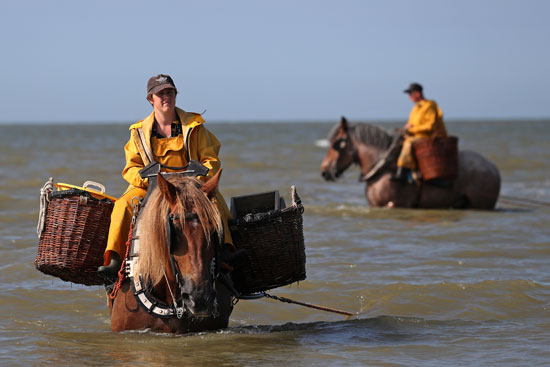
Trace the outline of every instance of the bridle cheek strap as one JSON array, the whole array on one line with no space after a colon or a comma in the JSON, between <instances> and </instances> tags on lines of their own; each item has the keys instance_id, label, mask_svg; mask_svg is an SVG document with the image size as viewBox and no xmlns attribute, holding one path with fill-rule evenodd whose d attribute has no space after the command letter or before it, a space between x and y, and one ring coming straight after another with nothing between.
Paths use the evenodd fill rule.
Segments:
<instances>
[{"instance_id":1,"label":"bridle cheek strap","mask_svg":"<svg viewBox=\"0 0 550 367\"><path fill-rule=\"evenodd\" d=\"M177 282L178 282L179 269L177 269L175 260L173 255L173 251L177 240L177 234L174 223L174 220L180 218L176 215L172 214L169 211L167 215L166 236L166 242L170 259L171 265L172 270Z\"/></svg>"}]
</instances>

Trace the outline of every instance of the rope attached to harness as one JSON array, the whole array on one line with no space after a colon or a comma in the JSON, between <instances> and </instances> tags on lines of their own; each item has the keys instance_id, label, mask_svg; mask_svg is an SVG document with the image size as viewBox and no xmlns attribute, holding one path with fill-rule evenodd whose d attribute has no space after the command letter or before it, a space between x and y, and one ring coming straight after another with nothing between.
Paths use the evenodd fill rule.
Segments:
<instances>
[{"instance_id":1,"label":"rope attached to harness","mask_svg":"<svg viewBox=\"0 0 550 367\"><path fill-rule=\"evenodd\" d=\"M295 304L298 305L327 312L330 312L348 316L348 318L359 315L361 312L351 312L334 308L312 304L293 300L285 297L275 296L270 294L266 292L259 292L251 294L242 295L235 291L234 292L234 296L237 302L234 302L234 306L240 299L249 300L253 300L263 298L267 298L279 301L285 303Z\"/></svg>"},{"instance_id":2,"label":"rope attached to harness","mask_svg":"<svg viewBox=\"0 0 550 367\"><path fill-rule=\"evenodd\" d=\"M550 207L550 202L543 201L526 198L516 197L512 196L500 195L499 200L501 202L513 205L527 207L533 207L546 206Z\"/></svg>"},{"instance_id":3,"label":"rope attached to harness","mask_svg":"<svg viewBox=\"0 0 550 367\"><path fill-rule=\"evenodd\" d=\"M128 239L126 243L126 253L123 259L121 267L118 273L117 281L114 286L112 291L109 296L110 299L113 300L115 299L120 289L126 275L126 260L128 256L131 245L134 229L134 221L132 221L131 226L129 232Z\"/></svg>"},{"instance_id":4,"label":"rope attached to harness","mask_svg":"<svg viewBox=\"0 0 550 367\"><path fill-rule=\"evenodd\" d=\"M336 313L350 317L354 316L359 315L359 312L350 312L329 307L312 304L297 301L284 297L274 296L264 292L263 295L264 297L280 301L281 302L299 305L328 312Z\"/></svg>"}]
</instances>

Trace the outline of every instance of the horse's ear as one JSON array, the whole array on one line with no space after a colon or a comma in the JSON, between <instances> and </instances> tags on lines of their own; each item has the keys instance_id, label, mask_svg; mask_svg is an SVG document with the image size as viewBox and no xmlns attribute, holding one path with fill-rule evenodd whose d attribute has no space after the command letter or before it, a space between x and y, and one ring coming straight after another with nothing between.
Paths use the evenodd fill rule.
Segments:
<instances>
[{"instance_id":1,"label":"horse's ear","mask_svg":"<svg viewBox=\"0 0 550 367\"><path fill-rule=\"evenodd\" d=\"M206 193L207 197L211 199L216 195L218 189L218 185L222 170L222 168L220 168L220 170L202 186L202 191Z\"/></svg>"},{"instance_id":2,"label":"horse's ear","mask_svg":"<svg viewBox=\"0 0 550 367\"><path fill-rule=\"evenodd\" d=\"M175 186L165 179L161 173L159 172L157 176L157 183L158 187L165 198L170 204L175 204L177 199L177 195Z\"/></svg>"},{"instance_id":3,"label":"horse's ear","mask_svg":"<svg viewBox=\"0 0 550 367\"><path fill-rule=\"evenodd\" d=\"M348 124L347 119L343 116L342 115L341 121L341 125L340 125L343 132L347 132L348 130Z\"/></svg>"}]
</instances>

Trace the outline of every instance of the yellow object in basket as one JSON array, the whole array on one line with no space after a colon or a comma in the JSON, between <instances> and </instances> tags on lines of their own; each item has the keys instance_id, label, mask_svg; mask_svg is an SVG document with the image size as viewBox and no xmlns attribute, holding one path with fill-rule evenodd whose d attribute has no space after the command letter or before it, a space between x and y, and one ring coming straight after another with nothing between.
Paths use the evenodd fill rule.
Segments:
<instances>
[{"instance_id":1,"label":"yellow object in basket","mask_svg":"<svg viewBox=\"0 0 550 367\"><path fill-rule=\"evenodd\" d=\"M117 200L115 197L105 194L105 188L102 184L92 181L86 181L81 187L73 185L62 183L56 183L55 185L59 191L67 190L72 188L82 190L90 193L94 197L101 200L106 198L114 202ZM89 188L89 186L94 186L100 189L98 190Z\"/></svg>"}]
</instances>

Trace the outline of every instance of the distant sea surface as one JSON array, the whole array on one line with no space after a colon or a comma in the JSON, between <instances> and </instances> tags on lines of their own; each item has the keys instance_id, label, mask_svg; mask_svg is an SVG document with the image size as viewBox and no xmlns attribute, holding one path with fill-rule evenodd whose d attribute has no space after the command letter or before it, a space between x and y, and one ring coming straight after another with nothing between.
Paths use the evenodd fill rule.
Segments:
<instances>
[{"instance_id":1,"label":"distant sea surface","mask_svg":"<svg viewBox=\"0 0 550 367\"><path fill-rule=\"evenodd\" d=\"M327 123L205 124L222 142L221 158L224 169L220 187L227 201L233 196L276 190L290 202L290 186L295 184L305 206L304 221L307 261L307 280L269 291L274 295L360 313L349 320L342 316L267 299L239 301L234 310L228 329L177 337L146 332L111 333L105 292L101 286L88 287L65 282L37 271L33 263L37 250L36 230L40 189L50 176L57 182L79 185L90 179L106 185L108 195L119 196L127 187L120 174L124 164L123 147L129 136L128 125L1 125L0 141L0 366L57 366L61 365L122 366L535 366L550 366L550 206L525 203L522 198L550 203L550 121L472 121L447 123L449 132L459 137L460 148L479 151L499 167L503 182L501 194L523 200L512 203L500 199L495 211L414 210L370 208L364 198L364 184L357 182L358 169L350 169L339 182L325 183L318 168L327 150L324 140L332 125ZM399 125L385 122L383 126L391 130Z\"/></svg>"}]
</instances>

